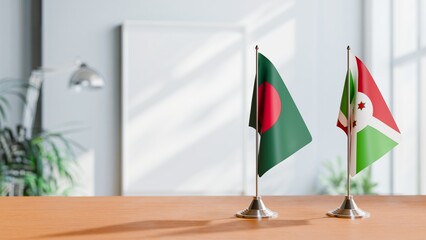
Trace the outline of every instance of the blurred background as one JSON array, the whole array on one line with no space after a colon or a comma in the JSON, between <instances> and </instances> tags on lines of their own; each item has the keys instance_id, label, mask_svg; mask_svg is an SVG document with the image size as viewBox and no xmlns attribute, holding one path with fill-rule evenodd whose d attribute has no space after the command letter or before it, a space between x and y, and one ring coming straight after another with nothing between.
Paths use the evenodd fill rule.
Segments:
<instances>
[{"instance_id":1,"label":"blurred background","mask_svg":"<svg viewBox=\"0 0 426 240\"><path fill-rule=\"evenodd\" d=\"M426 194L426 130L421 123L426 120L426 99L422 93L426 91L426 2L421 0L270 0L197 1L193 0L0 0L0 36L1 190L3 195L254 195L255 160L254 149L254 130L248 127L249 110L255 71L255 44L274 63L293 97L313 137L311 143L260 178L260 194L267 195L341 194L345 190L346 136L336 125L346 69L346 46L350 45L353 53L362 59L371 72L389 106L402 133L402 142L390 153L353 179L353 191L358 194Z\"/></svg>"}]
</instances>

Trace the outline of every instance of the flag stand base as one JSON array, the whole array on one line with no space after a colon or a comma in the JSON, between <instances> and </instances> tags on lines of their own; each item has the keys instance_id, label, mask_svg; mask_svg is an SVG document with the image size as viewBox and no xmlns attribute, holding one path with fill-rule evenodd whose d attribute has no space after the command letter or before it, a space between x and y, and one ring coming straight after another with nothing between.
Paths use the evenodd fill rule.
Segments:
<instances>
[{"instance_id":1,"label":"flag stand base","mask_svg":"<svg viewBox=\"0 0 426 240\"><path fill-rule=\"evenodd\" d=\"M369 213L364 211L359 208L358 207L355 202L352 195L348 195L350 196L345 196L345 198L340 208L338 208L334 210L328 212L327 215L331 217L345 218L349 218L353 219L358 218L366 218L371 217Z\"/></svg>"},{"instance_id":2,"label":"flag stand base","mask_svg":"<svg viewBox=\"0 0 426 240\"><path fill-rule=\"evenodd\" d=\"M254 218L258 219L267 218L275 218L279 215L275 212L274 212L267 208L261 199L260 195L259 197L253 197L253 199L249 207L246 209L237 213L236 212L236 217L243 218Z\"/></svg>"}]
</instances>

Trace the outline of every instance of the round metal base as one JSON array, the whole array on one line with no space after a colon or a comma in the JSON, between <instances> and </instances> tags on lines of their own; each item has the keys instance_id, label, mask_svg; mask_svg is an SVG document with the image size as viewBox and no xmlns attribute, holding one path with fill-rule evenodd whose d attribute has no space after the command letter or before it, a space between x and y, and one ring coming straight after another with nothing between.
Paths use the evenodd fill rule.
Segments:
<instances>
[{"instance_id":1,"label":"round metal base","mask_svg":"<svg viewBox=\"0 0 426 240\"><path fill-rule=\"evenodd\" d=\"M356 218L366 218L371 217L369 213L364 211L357 206L354 200L352 195L348 196L345 196L345 199L342 204L341 207L334 210L328 212L327 215L332 217L345 218L355 219Z\"/></svg>"},{"instance_id":2,"label":"round metal base","mask_svg":"<svg viewBox=\"0 0 426 240\"><path fill-rule=\"evenodd\" d=\"M258 219L265 218L275 218L279 215L277 213L272 211L267 208L266 207L260 197L254 197L249 207L246 209L237 213L235 217L244 218L254 218Z\"/></svg>"}]
</instances>

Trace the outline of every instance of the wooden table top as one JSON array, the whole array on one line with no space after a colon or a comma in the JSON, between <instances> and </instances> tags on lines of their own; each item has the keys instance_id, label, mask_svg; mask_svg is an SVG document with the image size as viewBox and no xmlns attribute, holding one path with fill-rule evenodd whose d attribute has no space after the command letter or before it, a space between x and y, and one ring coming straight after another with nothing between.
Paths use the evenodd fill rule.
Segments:
<instances>
[{"instance_id":1,"label":"wooden table top","mask_svg":"<svg viewBox=\"0 0 426 240\"><path fill-rule=\"evenodd\" d=\"M0 197L0 239L196 239L353 239L357 240L374 239L426 239L426 196L355 196L358 206L371 213L371 218L354 220L325 217L326 212L339 206L343 200L343 196L292 196L263 197L264 202L270 209L279 212L279 218L268 220L251 220L235 218L234 213L248 207L252 197L13 197Z\"/></svg>"}]
</instances>

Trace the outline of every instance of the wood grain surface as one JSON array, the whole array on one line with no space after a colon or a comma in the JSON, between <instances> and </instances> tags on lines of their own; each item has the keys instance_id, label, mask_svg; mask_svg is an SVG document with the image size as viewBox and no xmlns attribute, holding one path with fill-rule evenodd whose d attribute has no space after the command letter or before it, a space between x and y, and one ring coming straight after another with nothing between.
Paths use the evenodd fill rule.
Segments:
<instances>
[{"instance_id":1,"label":"wood grain surface","mask_svg":"<svg viewBox=\"0 0 426 240\"><path fill-rule=\"evenodd\" d=\"M234 214L250 205L251 197L188 197L183 197L4 197L0 198L0 239L223 239L354 239L358 240L373 239L426 239L426 196L356 196L355 199L361 209L371 212L371 217L367 219L353 220L326 217L326 212L339 206L343 200L343 196L313 196L263 197L265 204L271 209L279 213L279 218L268 220L250 220L235 218Z\"/></svg>"}]
</instances>

